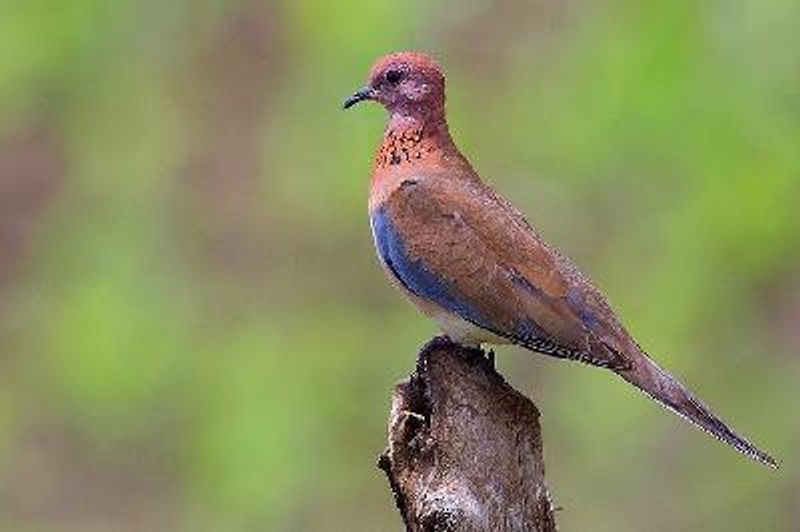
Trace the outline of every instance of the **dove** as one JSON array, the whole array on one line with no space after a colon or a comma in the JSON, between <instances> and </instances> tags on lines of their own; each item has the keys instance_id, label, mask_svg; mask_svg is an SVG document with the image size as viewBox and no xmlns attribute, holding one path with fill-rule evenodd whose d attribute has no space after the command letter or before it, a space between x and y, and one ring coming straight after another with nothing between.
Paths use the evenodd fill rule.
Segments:
<instances>
[{"instance_id":1,"label":"dove","mask_svg":"<svg viewBox=\"0 0 800 532\"><path fill-rule=\"evenodd\" d=\"M363 101L375 101L387 109L389 116L383 137L375 155L369 195L369 216L377 255L391 282L424 314L435 321L450 341L478 349L482 344L512 344L553 357L577 361L612 371L656 401L748 457L776 469L777 461L731 429L674 377L658 366L630 335L602 294L569 259L546 242L515 207L484 182L455 144L450 133L445 114L445 79L441 67L430 56L419 52L398 52L381 57L369 70L368 83L343 102L346 110Z\"/></svg>"}]
</instances>

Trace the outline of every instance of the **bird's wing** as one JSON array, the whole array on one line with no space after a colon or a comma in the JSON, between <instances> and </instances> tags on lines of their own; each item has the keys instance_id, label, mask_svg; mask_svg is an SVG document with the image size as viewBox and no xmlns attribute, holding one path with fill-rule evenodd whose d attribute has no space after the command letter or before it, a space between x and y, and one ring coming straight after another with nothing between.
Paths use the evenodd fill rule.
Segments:
<instances>
[{"instance_id":1,"label":"bird's wing","mask_svg":"<svg viewBox=\"0 0 800 532\"><path fill-rule=\"evenodd\" d=\"M406 179L371 216L379 252L386 265L406 288L418 296L430 300L469 321L519 344L544 353L620 370L627 366L624 343L629 339L598 291L584 279L571 263L544 243L519 213L483 184L472 180L452 180L434 174Z\"/></svg>"}]
</instances>

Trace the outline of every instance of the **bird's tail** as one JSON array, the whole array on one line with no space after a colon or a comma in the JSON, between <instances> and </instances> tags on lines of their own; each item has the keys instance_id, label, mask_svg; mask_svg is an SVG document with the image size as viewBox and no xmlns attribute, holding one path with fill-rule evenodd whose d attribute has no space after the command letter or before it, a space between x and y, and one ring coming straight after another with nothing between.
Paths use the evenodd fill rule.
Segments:
<instances>
[{"instance_id":1,"label":"bird's tail","mask_svg":"<svg viewBox=\"0 0 800 532\"><path fill-rule=\"evenodd\" d=\"M642 352L631 368L619 371L620 376L668 409L683 417L721 441L731 446L744 455L765 465L777 469L779 463L764 451L756 447L744 438L738 435L713 413L682 384L655 364L649 357Z\"/></svg>"}]
</instances>

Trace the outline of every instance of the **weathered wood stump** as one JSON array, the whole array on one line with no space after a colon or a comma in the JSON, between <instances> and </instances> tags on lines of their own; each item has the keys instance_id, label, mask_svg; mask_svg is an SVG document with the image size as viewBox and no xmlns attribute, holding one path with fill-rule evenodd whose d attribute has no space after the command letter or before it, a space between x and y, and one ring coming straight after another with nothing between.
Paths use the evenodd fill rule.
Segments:
<instances>
[{"instance_id":1,"label":"weathered wood stump","mask_svg":"<svg viewBox=\"0 0 800 532\"><path fill-rule=\"evenodd\" d=\"M389 418L388 447L380 457L378 465L386 474L407 531L555 531L556 527L549 493L544 480L544 464L538 411L531 401L513 389L495 370L492 353L488 357L481 351L458 346L439 336L427 344L419 354L416 369L409 378L396 386Z\"/></svg>"}]
</instances>

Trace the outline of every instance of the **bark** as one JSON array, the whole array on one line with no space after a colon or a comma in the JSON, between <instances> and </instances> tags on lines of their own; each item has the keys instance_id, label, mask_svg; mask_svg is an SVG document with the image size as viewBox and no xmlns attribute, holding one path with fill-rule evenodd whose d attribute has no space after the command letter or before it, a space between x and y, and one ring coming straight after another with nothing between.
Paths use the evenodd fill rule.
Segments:
<instances>
[{"instance_id":1,"label":"bark","mask_svg":"<svg viewBox=\"0 0 800 532\"><path fill-rule=\"evenodd\" d=\"M407 531L555 531L556 527L549 493L544 480L544 466L538 411L531 401L513 389L495 370L491 352L487 358L481 350L460 347L442 338L434 338L419 354L416 369L409 378L396 386L389 421L388 447L379 458L378 465L386 474Z\"/></svg>"}]
</instances>

